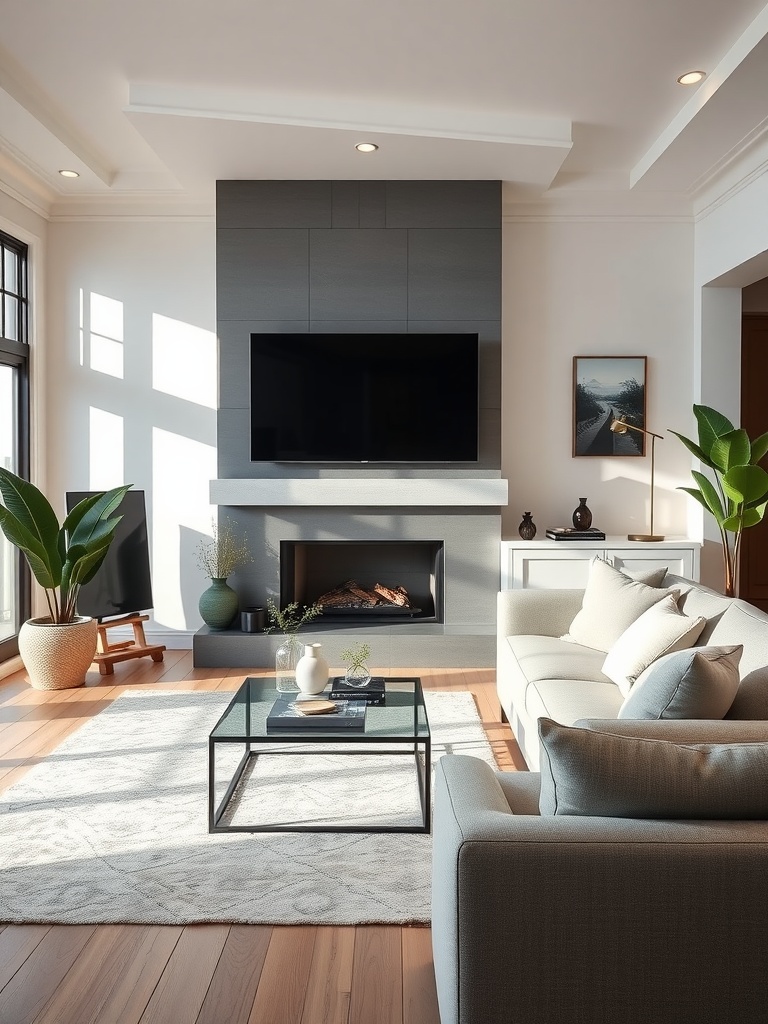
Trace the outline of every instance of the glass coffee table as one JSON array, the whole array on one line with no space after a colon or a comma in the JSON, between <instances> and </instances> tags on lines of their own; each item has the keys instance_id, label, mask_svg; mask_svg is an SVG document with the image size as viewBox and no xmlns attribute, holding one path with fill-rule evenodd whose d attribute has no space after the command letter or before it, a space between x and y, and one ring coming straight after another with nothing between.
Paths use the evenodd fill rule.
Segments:
<instances>
[{"instance_id":1,"label":"glass coffee table","mask_svg":"<svg viewBox=\"0 0 768 1024\"><path fill-rule=\"evenodd\" d=\"M267 730L267 717L276 700L294 695L277 692L274 677L247 677L210 734L208 753L208 806L209 832L313 832L430 833L430 811L431 738L421 681L418 677L385 678L385 704L367 706L364 729L331 728ZM294 821L288 813L280 822L232 822L231 806L239 799L238 789L245 776L256 786L254 769L256 760L279 757L285 759L317 755L349 758L358 755L378 755L411 759L415 770L421 821L410 823L346 820L330 824L305 820L298 812ZM349 786L365 786L350 769ZM371 801L367 802L365 817L371 819ZM222 793L223 780L228 781ZM401 784L393 779L393 786Z\"/></svg>"}]
</instances>

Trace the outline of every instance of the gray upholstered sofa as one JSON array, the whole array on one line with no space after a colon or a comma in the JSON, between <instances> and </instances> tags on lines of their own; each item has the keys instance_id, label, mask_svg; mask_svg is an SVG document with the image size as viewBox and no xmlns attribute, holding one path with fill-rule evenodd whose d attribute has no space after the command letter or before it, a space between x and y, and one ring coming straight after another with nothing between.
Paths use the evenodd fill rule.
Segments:
<instances>
[{"instance_id":1,"label":"gray upholstered sofa","mask_svg":"<svg viewBox=\"0 0 768 1024\"><path fill-rule=\"evenodd\" d=\"M741 794L745 777L756 787L756 812L732 821L727 799L719 816L598 813L586 808L540 812L540 803L551 780L552 752L545 748L544 772L496 772L480 759L451 754L438 762L435 785L432 936L441 1024L723 1024L728 1021L753 1024L768 1019L768 724L768 617L741 601L729 600L690 581L667 577L663 582L686 592L680 602L689 614L707 617L698 645L744 645L736 697L726 720L617 720L624 697L601 670L606 654L558 638L567 633L582 601L582 591L511 591L499 595L499 699L531 766L539 765L539 719L546 718L540 739L552 725L562 733L641 749L648 771L628 771L629 788L663 798L688 799L685 773L653 772L661 745L698 760L709 743L724 757L762 756L762 769L737 778L730 792ZM626 764L604 758L600 747L585 772L578 759L561 758L560 778L582 775L598 805Z\"/></svg>"},{"instance_id":2,"label":"gray upholstered sofa","mask_svg":"<svg viewBox=\"0 0 768 1024\"><path fill-rule=\"evenodd\" d=\"M625 698L615 683L601 672L607 653L561 639L567 632L582 604L583 590L508 590L498 594L497 641L497 690L501 708L510 724L529 767L534 770L539 767L539 744L536 721L544 715L567 725L582 719L616 719ZM693 581L667 574L662 587L682 590L679 607L688 616L705 616L706 623L696 645L742 644L744 648L739 667L742 683L727 719L768 719L768 616L740 599L728 598Z\"/></svg>"}]
</instances>

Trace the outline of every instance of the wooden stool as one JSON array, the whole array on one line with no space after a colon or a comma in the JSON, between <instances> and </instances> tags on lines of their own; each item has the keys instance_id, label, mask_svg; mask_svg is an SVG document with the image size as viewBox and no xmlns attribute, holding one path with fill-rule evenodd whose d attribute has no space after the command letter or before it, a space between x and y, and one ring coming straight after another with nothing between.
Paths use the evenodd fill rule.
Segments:
<instances>
[{"instance_id":1,"label":"wooden stool","mask_svg":"<svg viewBox=\"0 0 768 1024\"><path fill-rule=\"evenodd\" d=\"M113 674L115 663L141 657L150 656L154 662L163 662L163 653L166 649L165 645L147 645L142 623L148 620L149 615L137 615L124 616L98 625L97 650L94 660L98 665L101 675ZM110 644L107 637L107 629L128 625L133 627L134 639L126 641Z\"/></svg>"}]
</instances>

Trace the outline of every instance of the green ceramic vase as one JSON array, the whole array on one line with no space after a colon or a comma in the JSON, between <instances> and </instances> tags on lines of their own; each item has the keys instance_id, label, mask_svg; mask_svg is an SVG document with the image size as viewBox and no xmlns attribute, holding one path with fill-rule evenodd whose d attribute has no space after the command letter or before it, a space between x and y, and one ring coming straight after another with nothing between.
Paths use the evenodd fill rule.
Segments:
<instances>
[{"instance_id":1,"label":"green ceramic vase","mask_svg":"<svg viewBox=\"0 0 768 1024\"><path fill-rule=\"evenodd\" d=\"M230 626L238 612L239 603L237 594L227 583L225 578L219 578L211 580L211 586L201 594L199 601L199 612L206 625L213 630L224 630Z\"/></svg>"}]
</instances>

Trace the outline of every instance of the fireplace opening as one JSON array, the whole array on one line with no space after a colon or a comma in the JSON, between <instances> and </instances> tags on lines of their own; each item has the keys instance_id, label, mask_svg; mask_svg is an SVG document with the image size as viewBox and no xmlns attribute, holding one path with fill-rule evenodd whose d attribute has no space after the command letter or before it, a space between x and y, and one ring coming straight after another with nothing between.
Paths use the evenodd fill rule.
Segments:
<instances>
[{"instance_id":1,"label":"fireplace opening","mask_svg":"<svg viewBox=\"0 0 768 1024\"><path fill-rule=\"evenodd\" d=\"M293 601L303 604L322 603L324 619L362 619L375 622L401 619L437 622L444 622L443 577L443 541L281 541L280 546L280 602L282 607Z\"/></svg>"}]
</instances>

